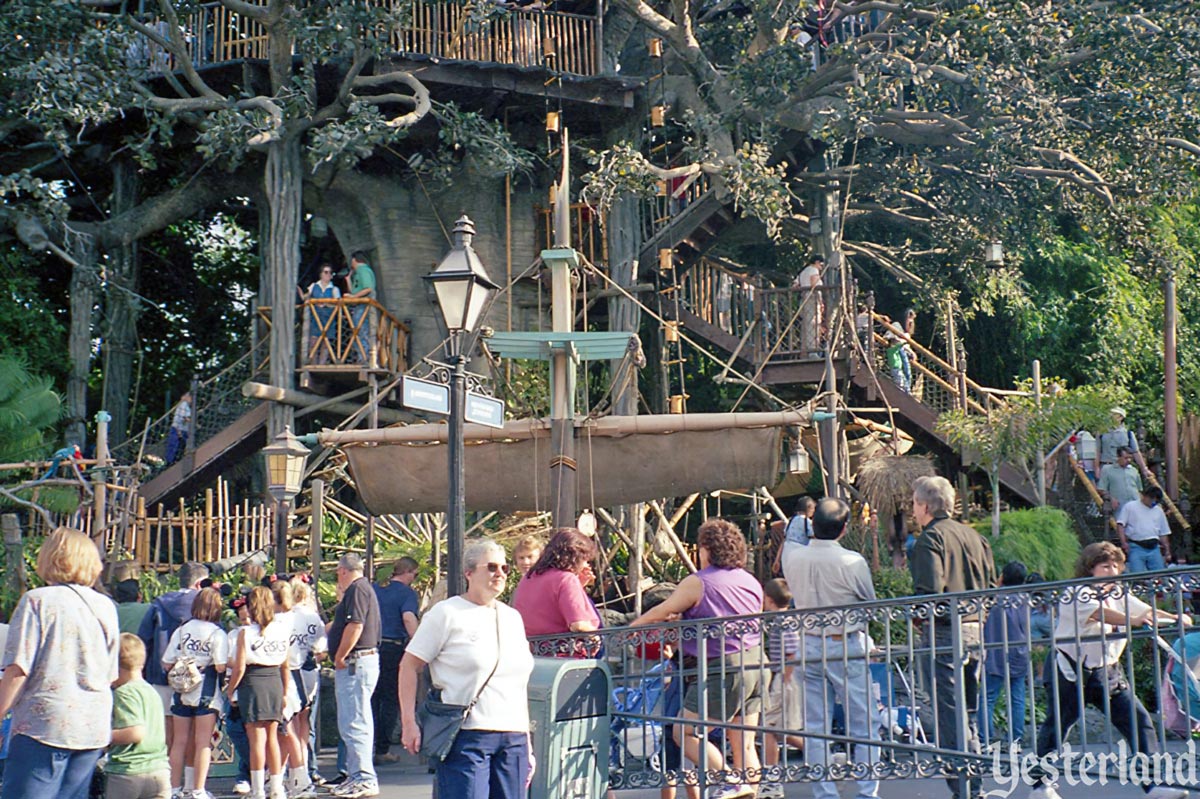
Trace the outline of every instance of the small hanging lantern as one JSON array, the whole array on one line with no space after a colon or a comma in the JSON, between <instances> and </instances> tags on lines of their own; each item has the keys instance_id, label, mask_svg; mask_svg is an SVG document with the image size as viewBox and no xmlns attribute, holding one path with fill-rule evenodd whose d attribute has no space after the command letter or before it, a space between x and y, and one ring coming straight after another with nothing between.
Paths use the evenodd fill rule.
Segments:
<instances>
[{"instance_id":1,"label":"small hanging lantern","mask_svg":"<svg viewBox=\"0 0 1200 799\"><path fill-rule=\"evenodd\" d=\"M817 236L821 235L823 228L822 219L816 214L809 217L809 232L811 236Z\"/></svg>"},{"instance_id":2,"label":"small hanging lantern","mask_svg":"<svg viewBox=\"0 0 1200 799\"><path fill-rule=\"evenodd\" d=\"M669 320L664 322L664 331L665 341L668 343L676 343L680 340L679 329L679 322L677 321Z\"/></svg>"},{"instance_id":3,"label":"small hanging lantern","mask_svg":"<svg viewBox=\"0 0 1200 799\"><path fill-rule=\"evenodd\" d=\"M557 57L556 42L555 37L551 36L547 36L542 39L542 53L545 60L552 60Z\"/></svg>"},{"instance_id":4,"label":"small hanging lantern","mask_svg":"<svg viewBox=\"0 0 1200 799\"><path fill-rule=\"evenodd\" d=\"M651 123L652 127L661 127L665 125L665 106L661 105L656 105L651 107Z\"/></svg>"},{"instance_id":5,"label":"small hanging lantern","mask_svg":"<svg viewBox=\"0 0 1200 799\"><path fill-rule=\"evenodd\" d=\"M556 184L550 184L548 192L548 201L550 206L554 206L557 202L557 188L558 188Z\"/></svg>"},{"instance_id":6,"label":"small hanging lantern","mask_svg":"<svg viewBox=\"0 0 1200 799\"><path fill-rule=\"evenodd\" d=\"M674 268L673 255L673 251L667 248L659 249L659 267L661 271L670 271Z\"/></svg>"},{"instance_id":7,"label":"small hanging lantern","mask_svg":"<svg viewBox=\"0 0 1200 799\"><path fill-rule=\"evenodd\" d=\"M656 196L663 197L667 196L667 182L664 180L657 180L655 185L656 187Z\"/></svg>"},{"instance_id":8,"label":"small hanging lantern","mask_svg":"<svg viewBox=\"0 0 1200 799\"><path fill-rule=\"evenodd\" d=\"M674 414L683 414L685 411L685 401L691 395L683 394L679 394L677 395L672 395L668 398L669 402L669 413Z\"/></svg>"},{"instance_id":9,"label":"small hanging lantern","mask_svg":"<svg viewBox=\"0 0 1200 799\"><path fill-rule=\"evenodd\" d=\"M558 133L561 127L560 114L558 111L548 111L546 115L545 129L549 133Z\"/></svg>"},{"instance_id":10,"label":"small hanging lantern","mask_svg":"<svg viewBox=\"0 0 1200 799\"><path fill-rule=\"evenodd\" d=\"M585 509L580 515L577 520L576 529L586 536L591 537L595 536L597 529L597 525L595 517L590 510Z\"/></svg>"},{"instance_id":11,"label":"small hanging lantern","mask_svg":"<svg viewBox=\"0 0 1200 799\"><path fill-rule=\"evenodd\" d=\"M1004 249L1002 243L998 240L994 240L985 245L985 262L988 267L997 268L1003 266L1004 260Z\"/></svg>"},{"instance_id":12,"label":"small hanging lantern","mask_svg":"<svg viewBox=\"0 0 1200 799\"><path fill-rule=\"evenodd\" d=\"M811 467L808 454L802 445L797 441L793 445L787 454L787 462L786 469L789 474L806 474L811 471Z\"/></svg>"},{"instance_id":13,"label":"small hanging lantern","mask_svg":"<svg viewBox=\"0 0 1200 799\"><path fill-rule=\"evenodd\" d=\"M663 55L663 40L660 38L651 38L648 43L648 53L651 58L661 58Z\"/></svg>"}]
</instances>

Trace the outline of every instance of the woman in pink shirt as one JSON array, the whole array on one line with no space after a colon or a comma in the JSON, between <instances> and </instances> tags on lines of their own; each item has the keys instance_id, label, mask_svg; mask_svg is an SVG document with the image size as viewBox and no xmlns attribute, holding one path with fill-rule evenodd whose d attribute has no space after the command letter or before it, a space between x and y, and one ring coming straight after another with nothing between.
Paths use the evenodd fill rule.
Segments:
<instances>
[{"instance_id":1,"label":"woman in pink shirt","mask_svg":"<svg viewBox=\"0 0 1200 799\"><path fill-rule=\"evenodd\" d=\"M539 559L518 584L511 603L522 616L528 637L596 631L600 626L600 617L585 589L595 578L590 563L597 553L595 541L574 528L559 528L547 544ZM576 646L570 646L568 652L559 653L574 656L585 656Z\"/></svg>"}]
</instances>

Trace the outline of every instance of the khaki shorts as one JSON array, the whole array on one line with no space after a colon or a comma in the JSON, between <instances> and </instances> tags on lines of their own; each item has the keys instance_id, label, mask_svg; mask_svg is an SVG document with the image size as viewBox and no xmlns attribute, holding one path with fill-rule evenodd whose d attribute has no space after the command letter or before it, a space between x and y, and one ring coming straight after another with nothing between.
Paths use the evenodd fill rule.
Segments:
<instances>
[{"instance_id":1,"label":"khaki shorts","mask_svg":"<svg viewBox=\"0 0 1200 799\"><path fill-rule=\"evenodd\" d=\"M705 681L705 692L707 696L707 718L727 721L735 717L743 717L762 712L763 698L769 673L762 665L763 661L760 647L756 646L740 653L726 656L723 663L710 661ZM682 705L684 709L696 715L700 714L700 690L698 681L694 677L689 679Z\"/></svg>"},{"instance_id":2,"label":"khaki shorts","mask_svg":"<svg viewBox=\"0 0 1200 799\"><path fill-rule=\"evenodd\" d=\"M766 695L763 726L786 730L803 730L803 717L800 701L800 687L794 673L792 679L786 678L782 672L770 673L770 683Z\"/></svg>"},{"instance_id":3,"label":"khaki shorts","mask_svg":"<svg viewBox=\"0 0 1200 799\"><path fill-rule=\"evenodd\" d=\"M132 775L106 773L106 790L105 795L110 799L169 799L171 794L170 777L169 771L163 771Z\"/></svg>"}]
</instances>

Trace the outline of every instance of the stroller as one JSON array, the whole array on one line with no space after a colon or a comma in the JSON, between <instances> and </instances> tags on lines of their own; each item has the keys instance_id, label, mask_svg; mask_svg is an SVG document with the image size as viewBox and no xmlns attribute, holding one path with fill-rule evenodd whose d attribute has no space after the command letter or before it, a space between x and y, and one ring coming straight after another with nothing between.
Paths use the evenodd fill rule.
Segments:
<instances>
[{"instance_id":1,"label":"stroller","mask_svg":"<svg viewBox=\"0 0 1200 799\"><path fill-rule=\"evenodd\" d=\"M672 661L662 661L640 675L632 677L632 683L615 687L612 691L612 707L610 767L618 768L630 761L649 762L651 770L659 770L658 758L663 744L663 728L660 722L645 719L627 718L624 714L632 714L645 716L654 715L660 706L673 666Z\"/></svg>"},{"instance_id":2,"label":"stroller","mask_svg":"<svg viewBox=\"0 0 1200 799\"><path fill-rule=\"evenodd\" d=\"M1160 706L1165 728L1183 738L1200 737L1200 682L1195 671L1195 664L1200 661L1200 631L1183 635L1172 648L1160 636L1155 643L1167 654L1167 663L1162 680Z\"/></svg>"},{"instance_id":3,"label":"stroller","mask_svg":"<svg viewBox=\"0 0 1200 799\"><path fill-rule=\"evenodd\" d=\"M913 692L902 671L886 663L870 663L869 667L872 683L872 691L877 723L875 732L879 741L884 742L881 753L882 759L894 759L895 755L885 744L890 741L911 744L915 743L924 744L928 743L921 721L912 700ZM842 705L838 702L834 706L831 724L831 735L845 735L845 713ZM908 704L897 704L896 693L896 679L908 700ZM833 750L845 752L845 746L835 743Z\"/></svg>"}]
</instances>

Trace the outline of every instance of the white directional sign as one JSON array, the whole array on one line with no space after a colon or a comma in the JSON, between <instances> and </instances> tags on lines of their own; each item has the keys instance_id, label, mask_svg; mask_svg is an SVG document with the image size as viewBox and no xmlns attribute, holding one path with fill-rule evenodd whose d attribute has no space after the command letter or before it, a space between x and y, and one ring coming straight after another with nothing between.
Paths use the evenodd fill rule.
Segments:
<instances>
[{"instance_id":1,"label":"white directional sign","mask_svg":"<svg viewBox=\"0 0 1200 799\"><path fill-rule=\"evenodd\" d=\"M435 382L407 376L402 379L402 403L407 408L445 415L450 414L450 394L448 386Z\"/></svg>"},{"instance_id":2,"label":"white directional sign","mask_svg":"<svg viewBox=\"0 0 1200 799\"><path fill-rule=\"evenodd\" d=\"M505 405L503 401L492 397L469 391L466 393L464 417L466 421L496 428L502 428L504 425Z\"/></svg>"}]
</instances>

